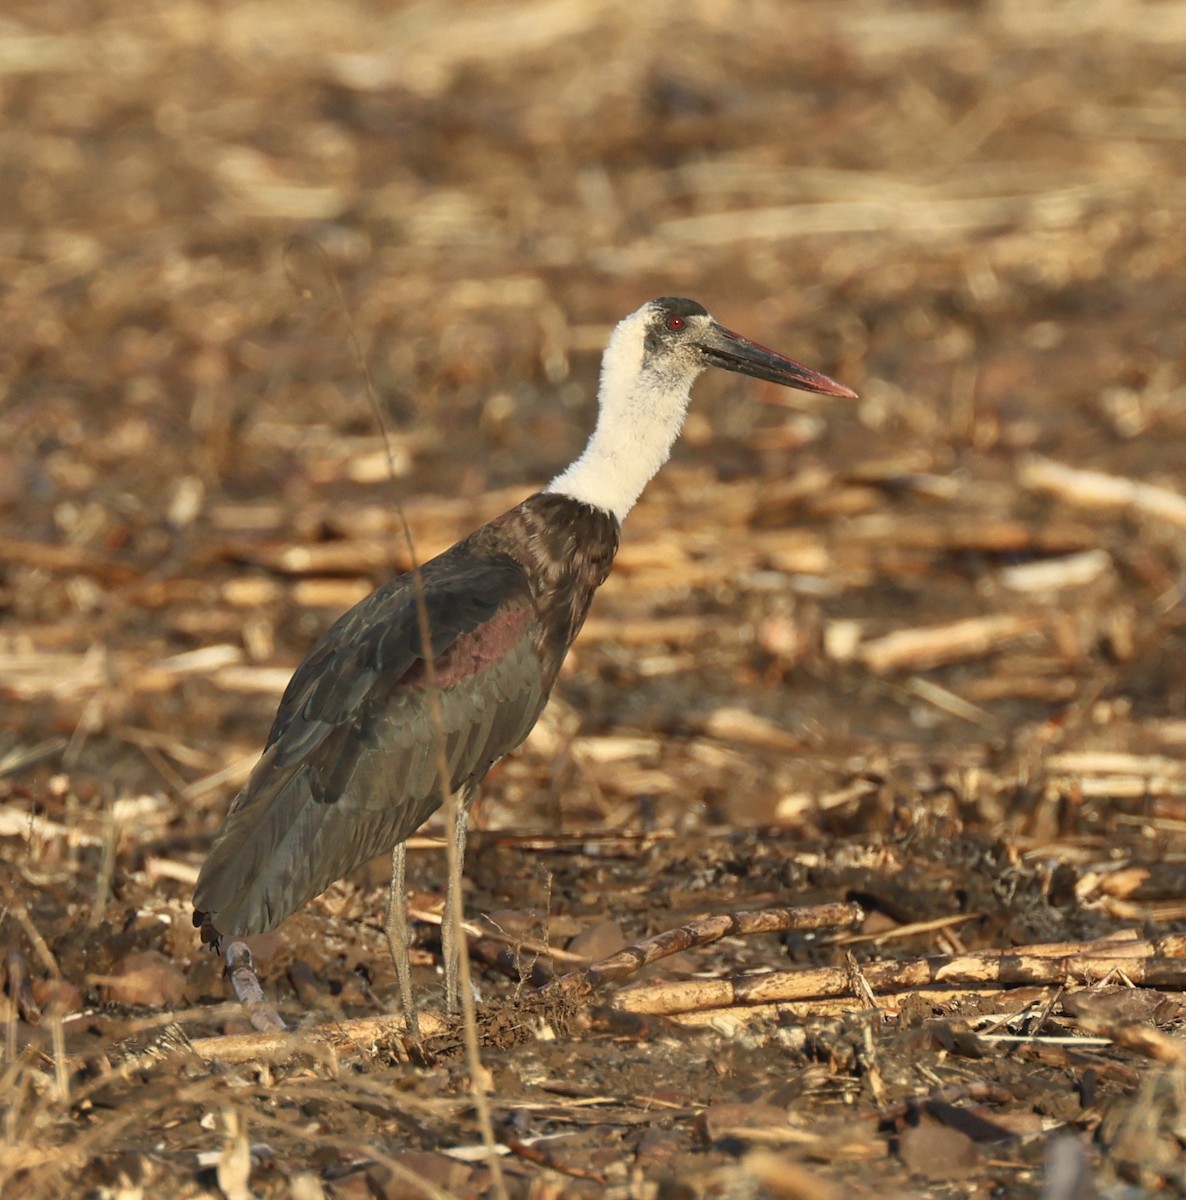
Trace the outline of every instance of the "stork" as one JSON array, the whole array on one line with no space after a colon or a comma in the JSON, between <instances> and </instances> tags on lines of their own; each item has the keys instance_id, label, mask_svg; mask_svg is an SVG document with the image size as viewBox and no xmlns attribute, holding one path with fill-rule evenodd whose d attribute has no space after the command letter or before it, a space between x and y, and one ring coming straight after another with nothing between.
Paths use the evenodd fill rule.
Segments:
<instances>
[{"instance_id":1,"label":"stork","mask_svg":"<svg viewBox=\"0 0 1186 1200\"><path fill-rule=\"evenodd\" d=\"M194 896L194 921L205 943L269 930L336 881L379 853L392 852L393 872L387 930L406 1016L412 1014L404 897L404 842L441 804L442 783L460 799L453 835L459 863L463 861L467 815L476 790L492 765L523 742L536 722L618 548L621 523L669 455L684 421L692 383L710 365L804 391L853 398L849 388L723 327L692 299L662 298L648 302L616 326L602 358L597 425L583 453L545 487L417 569L390 580L342 616L315 644L285 689L262 756L234 802L201 870ZM459 955L452 912L460 899L448 888L442 934L448 1007L457 1008Z\"/></svg>"}]
</instances>

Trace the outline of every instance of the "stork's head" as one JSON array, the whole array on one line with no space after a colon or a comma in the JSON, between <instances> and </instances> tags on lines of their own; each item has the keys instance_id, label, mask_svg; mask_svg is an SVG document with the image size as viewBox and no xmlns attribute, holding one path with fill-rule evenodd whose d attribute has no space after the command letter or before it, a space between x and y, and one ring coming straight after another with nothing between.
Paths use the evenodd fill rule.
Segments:
<instances>
[{"instance_id":1,"label":"stork's head","mask_svg":"<svg viewBox=\"0 0 1186 1200\"><path fill-rule=\"evenodd\" d=\"M612 401L613 397L635 394L686 398L693 381L708 366L718 367L797 389L845 398L855 398L855 392L826 376L747 339L717 323L698 302L686 298L666 297L650 301L618 324L607 347L603 363L602 402Z\"/></svg>"},{"instance_id":2,"label":"stork's head","mask_svg":"<svg viewBox=\"0 0 1186 1200\"><path fill-rule=\"evenodd\" d=\"M689 299L665 297L649 302L616 325L603 356L597 427L583 455L548 485L547 491L562 493L624 518L649 480L667 458L683 423L693 382L706 367L715 366L793 388L849 399L856 394L841 384L717 324L700 304Z\"/></svg>"}]
</instances>

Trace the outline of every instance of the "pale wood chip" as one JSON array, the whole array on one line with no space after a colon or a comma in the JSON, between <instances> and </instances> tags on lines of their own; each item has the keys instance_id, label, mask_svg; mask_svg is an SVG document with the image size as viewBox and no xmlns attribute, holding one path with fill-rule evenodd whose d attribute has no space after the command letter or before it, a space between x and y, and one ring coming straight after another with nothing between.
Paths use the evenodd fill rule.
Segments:
<instances>
[{"instance_id":1,"label":"pale wood chip","mask_svg":"<svg viewBox=\"0 0 1186 1200\"><path fill-rule=\"evenodd\" d=\"M968 618L943 625L900 630L866 642L858 648L857 657L876 673L882 674L906 668L922 670L984 656L1004 646L1033 635L1043 628L1046 619L1041 614L998 614L990 616Z\"/></svg>"},{"instance_id":2,"label":"pale wood chip","mask_svg":"<svg viewBox=\"0 0 1186 1200\"><path fill-rule=\"evenodd\" d=\"M1058 591L1085 586L1096 581L1112 570L1112 558L1105 550L1093 549L1062 557L1003 567L997 575L1003 585L1015 591L1030 593Z\"/></svg>"},{"instance_id":3,"label":"pale wood chip","mask_svg":"<svg viewBox=\"0 0 1186 1200\"><path fill-rule=\"evenodd\" d=\"M1102 472L1071 467L1037 455L1024 459L1019 470L1019 482L1023 487L1055 494L1068 503L1097 508L1127 508L1177 527L1186 529L1186 496L1172 489Z\"/></svg>"}]
</instances>

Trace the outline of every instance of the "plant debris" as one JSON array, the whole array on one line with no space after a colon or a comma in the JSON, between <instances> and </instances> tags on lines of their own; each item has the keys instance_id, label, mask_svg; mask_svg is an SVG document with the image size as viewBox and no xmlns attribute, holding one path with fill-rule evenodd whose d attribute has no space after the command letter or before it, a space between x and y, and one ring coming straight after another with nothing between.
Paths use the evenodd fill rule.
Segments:
<instances>
[{"instance_id":1,"label":"plant debris","mask_svg":"<svg viewBox=\"0 0 1186 1200\"><path fill-rule=\"evenodd\" d=\"M1186 1193L1182 1154L1186 905L1186 480L1183 191L1182 24L1170 3L949 5L765 0L711 5L569 0L107 5L11 0L0 23L0 708L0 912L3 936L0 1192L17 1196L526 1197L1119 1197ZM660 294L696 296L717 316L852 385L860 401L832 403L724 377L698 383L683 440L624 527L621 554L532 737L490 775L475 813L465 887L480 1063L440 1010L441 820L408 843L419 1038L408 1036L382 929L389 859L369 865L224 961L200 950L188 907L205 849L256 758L291 670L330 621L410 560L402 517L423 559L517 501L572 460L590 430L599 349L618 317Z\"/></svg>"}]
</instances>

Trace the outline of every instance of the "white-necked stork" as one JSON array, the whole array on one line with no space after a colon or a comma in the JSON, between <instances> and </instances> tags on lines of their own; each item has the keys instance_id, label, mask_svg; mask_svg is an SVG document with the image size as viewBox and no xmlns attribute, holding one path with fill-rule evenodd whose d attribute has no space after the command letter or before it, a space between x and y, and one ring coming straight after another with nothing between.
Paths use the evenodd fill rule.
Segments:
<instances>
[{"instance_id":1,"label":"white-necked stork","mask_svg":"<svg viewBox=\"0 0 1186 1200\"><path fill-rule=\"evenodd\" d=\"M403 905L403 842L441 805L440 738L448 770L447 787L461 797L455 837L461 862L469 802L490 767L524 740L542 712L567 651L583 624L594 593L607 577L618 546L620 524L670 453L685 418L691 385L706 367L715 366L797 389L839 397L854 397L849 388L722 327L692 299L662 298L649 302L616 325L602 359L597 426L582 455L547 486L419 568L420 589L411 571L389 581L347 612L318 640L287 686L258 765L235 800L202 868L194 896L194 921L205 943L269 930L336 881L376 855L395 850L388 929L405 1007L410 1000ZM457 1005L457 947L451 944L451 889L443 927L448 1001ZM430 647L422 636L418 590L425 606ZM438 702L439 726L429 701L430 679Z\"/></svg>"}]
</instances>

